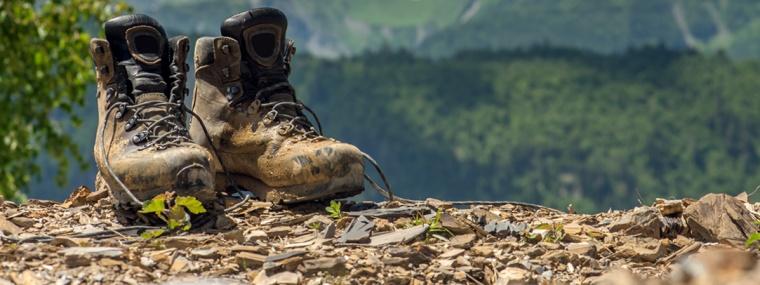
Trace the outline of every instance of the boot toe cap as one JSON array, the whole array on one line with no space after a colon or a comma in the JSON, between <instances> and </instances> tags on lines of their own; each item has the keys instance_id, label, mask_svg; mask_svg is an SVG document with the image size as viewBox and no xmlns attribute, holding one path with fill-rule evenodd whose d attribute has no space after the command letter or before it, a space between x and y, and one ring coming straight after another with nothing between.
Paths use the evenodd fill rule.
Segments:
<instances>
[{"instance_id":1,"label":"boot toe cap","mask_svg":"<svg viewBox=\"0 0 760 285\"><path fill-rule=\"evenodd\" d=\"M206 150L194 145L182 145L178 147L172 147L162 150L156 150L152 149L134 152L112 160L111 165L115 175L122 181L137 198L144 201L166 191L174 191L181 196L193 196L201 200L207 201L214 198L213 179L214 170L210 161L211 156Z\"/></svg>"},{"instance_id":2,"label":"boot toe cap","mask_svg":"<svg viewBox=\"0 0 760 285\"><path fill-rule=\"evenodd\" d=\"M283 186L303 184L322 183L326 182L332 179L363 174L363 168L361 151L353 145L328 141L324 143L310 144L294 144L290 149L283 152L284 155L279 159L274 159L267 172L274 175L269 175L268 179L262 179L266 183L272 186Z\"/></svg>"}]
</instances>

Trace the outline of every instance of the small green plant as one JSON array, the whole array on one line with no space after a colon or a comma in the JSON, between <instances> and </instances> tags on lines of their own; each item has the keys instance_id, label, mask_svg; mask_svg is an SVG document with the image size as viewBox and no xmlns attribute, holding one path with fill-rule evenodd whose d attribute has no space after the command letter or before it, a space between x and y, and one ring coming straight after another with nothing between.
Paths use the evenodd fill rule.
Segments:
<instances>
[{"instance_id":1,"label":"small green plant","mask_svg":"<svg viewBox=\"0 0 760 285\"><path fill-rule=\"evenodd\" d=\"M191 227L190 216L188 212L192 214L199 214L207 212L201 202L194 197L188 196L179 196L172 199L174 193L168 192L163 194L159 194L143 205L143 207L140 213L145 214L154 214L160 219L166 223L165 227L158 229L145 231L140 236L146 239L150 239L158 237L165 233L177 230L188 231Z\"/></svg>"},{"instance_id":2,"label":"small green plant","mask_svg":"<svg viewBox=\"0 0 760 285\"><path fill-rule=\"evenodd\" d=\"M432 237L432 235L436 234L448 236L452 236L454 235L451 231L444 227L442 225L440 221L443 213L441 209L438 209L434 217L429 221L422 215L418 213L408 226L409 227L418 226L426 224L429 226L426 234L426 238Z\"/></svg>"},{"instance_id":3,"label":"small green plant","mask_svg":"<svg viewBox=\"0 0 760 285\"><path fill-rule=\"evenodd\" d=\"M330 205L327 207L325 209L331 218L336 219L338 219L342 217L341 204L339 201L334 200L330 201Z\"/></svg>"},{"instance_id":4,"label":"small green plant","mask_svg":"<svg viewBox=\"0 0 760 285\"><path fill-rule=\"evenodd\" d=\"M534 232L537 230L541 232L541 240L547 242L556 243L560 241L564 238L565 234L562 224L558 224L552 223L553 224L543 223L545 224L540 224L534 228ZM533 233L529 233L527 238L533 239L537 238L537 235Z\"/></svg>"},{"instance_id":5,"label":"small green plant","mask_svg":"<svg viewBox=\"0 0 760 285\"><path fill-rule=\"evenodd\" d=\"M749 236L745 242L745 246L747 247L756 246L760 247L760 232L755 232ZM760 219L759 221L755 221L756 226L757 225L760 225Z\"/></svg>"},{"instance_id":6,"label":"small green plant","mask_svg":"<svg viewBox=\"0 0 760 285\"><path fill-rule=\"evenodd\" d=\"M318 222L315 222L308 224L308 228L319 231L320 230L322 229L322 223Z\"/></svg>"},{"instance_id":7,"label":"small green plant","mask_svg":"<svg viewBox=\"0 0 760 285\"><path fill-rule=\"evenodd\" d=\"M429 224L429 226L427 234L429 235L438 234L452 236L454 235L451 231L446 228L442 226L440 221L442 216L442 210L439 208L436 213L436 214L433 219Z\"/></svg>"}]
</instances>

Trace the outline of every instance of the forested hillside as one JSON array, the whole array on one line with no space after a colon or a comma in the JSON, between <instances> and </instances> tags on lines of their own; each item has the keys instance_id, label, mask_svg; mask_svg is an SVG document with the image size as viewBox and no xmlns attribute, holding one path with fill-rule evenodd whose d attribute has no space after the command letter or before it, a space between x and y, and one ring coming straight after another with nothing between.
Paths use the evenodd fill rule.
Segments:
<instances>
[{"instance_id":1,"label":"forested hillside","mask_svg":"<svg viewBox=\"0 0 760 285\"><path fill-rule=\"evenodd\" d=\"M359 54L368 50L376 51L386 46L408 49L419 56L449 56L462 50L515 48L543 44L586 49L599 52L621 52L629 47L656 44L662 44L675 49L689 48L709 53L724 49L731 58L760 58L760 2L753 0L479 0L387 0L379 1L357 0L311 1L285 0L129 0L136 10L160 18L165 27L176 33L214 35L219 34L219 24L228 16L251 7L274 6L288 13L290 25L289 32L303 50L321 57L334 57Z\"/></svg>"},{"instance_id":2,"label":"forested hillside","mask_svg":"<svg viewBox=\"0 0 760 285\"><path fill-rule=\"evenodd\" d=\"M418 58L406 52L383 51L340 60L328 60L302 55L296 57L293 78L300 97L319 114L327 134L358 145L381 163L399 194L415 198L434 197L450 199L504 199L532 201L563 208L570 203L583 210L629 207L641 201L648 204L655 197L698 197L705 193L750 191L760 183L760 137L760 97L755 94L760 88L760 61L735 62L720 55L707 56L657 47L636 49L621 55L604 55L569 49L535 47L531 49L497 52L472 52L441 60ZM84 127L76 132L84 153L90 155L96 111L90 108ZM91 183L92 172L72 174L73 184ZM34 187L33 192L51 192L47 187Z\"/></svg>"}]
</instances>

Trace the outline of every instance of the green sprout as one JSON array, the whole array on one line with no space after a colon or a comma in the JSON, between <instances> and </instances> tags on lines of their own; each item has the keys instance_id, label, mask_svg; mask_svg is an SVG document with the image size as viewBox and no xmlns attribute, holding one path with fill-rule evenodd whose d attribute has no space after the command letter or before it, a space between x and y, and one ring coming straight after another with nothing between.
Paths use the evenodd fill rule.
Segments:
<instances>
[{"instance_id":1,"label":"green sprout","mask_svg":"<svg viewBox=\"0 0 760 285\"><path fill-rule=\"evenodd\" d=\"M442 210L439 208L436 213L436 214L431 222L430 222L428 230L428 235L437 234L445 234L449 236L453 236L454 235L450 230L446 228L441 225L440 220L442 216Z\"/></svg>"},{"instance_id":2,"label":"green sprout","mask_svg":"<svg viewBox=\"0 0 760 285\"><path fill-rule=\"evenodd\" d=\"M342 217L341 204L339 201L332 200L329 206L325 208L331 218L336 219L338 219Z\"/></svg>"},{"instance_id":3,"label":"green sprout","mask_svg":"<svg viewBox=\"0 0 760 285\"><path fill-rule=\"evenodd\" d=\"M443 213L441 209L438 209L434 217L429 221L422 215L418 213L408 226L408 227L424 225L427 224L428 228L426 235L426 239L431 237L435 234L451 236L455 235L449 230L443 226L440 221Z\"/></svg>"},{"instance_id":4,"label":"green sprout","mask_svg":"<svg viewBox=\"0 0 760 285\"><path fill-rule=\"evenodd\" d=\"M150 239L158 237L165 233L177 230L186 231L190 230L191 226L190 217L188 213L195 214L205 213L206 211L201 202L194 197L188 196L179 196L173 199L171 197L173 193L164 193L156 196L144 204L140 213L145 214L154 214L160 219L166 223L166 226L158 229L145 231L140 236L146 239Z\"/></svg>"},{"instance_id":5,"label":"green sprout","mask_svg":"<svg viewBox=\"0 0 760 285\"><path fill-rule=\"evenodd\" d=\"M319 231L322 227L322 223L318 222L313 222L309 224L308 223L308 228Z\"/></svg>"},{"instance_id":6,"label":"green sprout","mask_svg":"<svg viewBox=\"0 0 760 285\"><path fill-rule=\"evenodd\" d=\"M749 236L745 242L745 246L748 247L755 245L759 247L760 247L760 232L755 232ZM756 226L757 225L760 225L760 219L759 221L755 221Z\"/></svg>"},{"instance_id":7,"label":"green sprout","mask_svg":"<svg viewBox=\"0 0 760 285\"><path fill-rule=\"evenodd\" d=\"M556 243L560 241L564 238L565 234L562 224L557 224L553 223L551 224L545 223L537 226L533 229L539 230L543 230L546 232L542 236L542 240L547 242ZM535 239L537 236L533 233L528 234L528 238Z\"/></svg>"}]
</instances>

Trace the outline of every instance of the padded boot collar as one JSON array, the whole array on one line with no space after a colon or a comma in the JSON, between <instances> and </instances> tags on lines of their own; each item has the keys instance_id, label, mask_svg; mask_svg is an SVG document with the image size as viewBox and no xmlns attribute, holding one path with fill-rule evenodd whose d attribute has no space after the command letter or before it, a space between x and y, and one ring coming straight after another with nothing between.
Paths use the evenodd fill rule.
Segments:
<instances>
[{"instance_id":1,"label":"padded boot collar","mask_svg":"<svg viewBox=\"0 0 760 285\"><path fill-rule=\"evenodd\" d=\"M104 23L106 38L111 46L112 52L116 62L118 62L133 58L145 64L156 64L162 59L167 57L168 53L166 47L166 34L162 26L154 19L148 16L139 14L119 16Z\"/></svg>"},{"instance_id":2,"label":"padded boot collar","mask_svg":"<svg viewBox=\"0 0 760 285\"><path fill-rule=\"evenodd\" d=\"M286 42L285 36L287 28L287 17L280 11L273 8L257 8L241 13L235 15L225 20L221 27L221 32L223 36L234 38L239 42L243 55L243 59L257 64L262 67L270 67L276 64L282 64L283 52Z\"/></svg>"}]
</instances>

